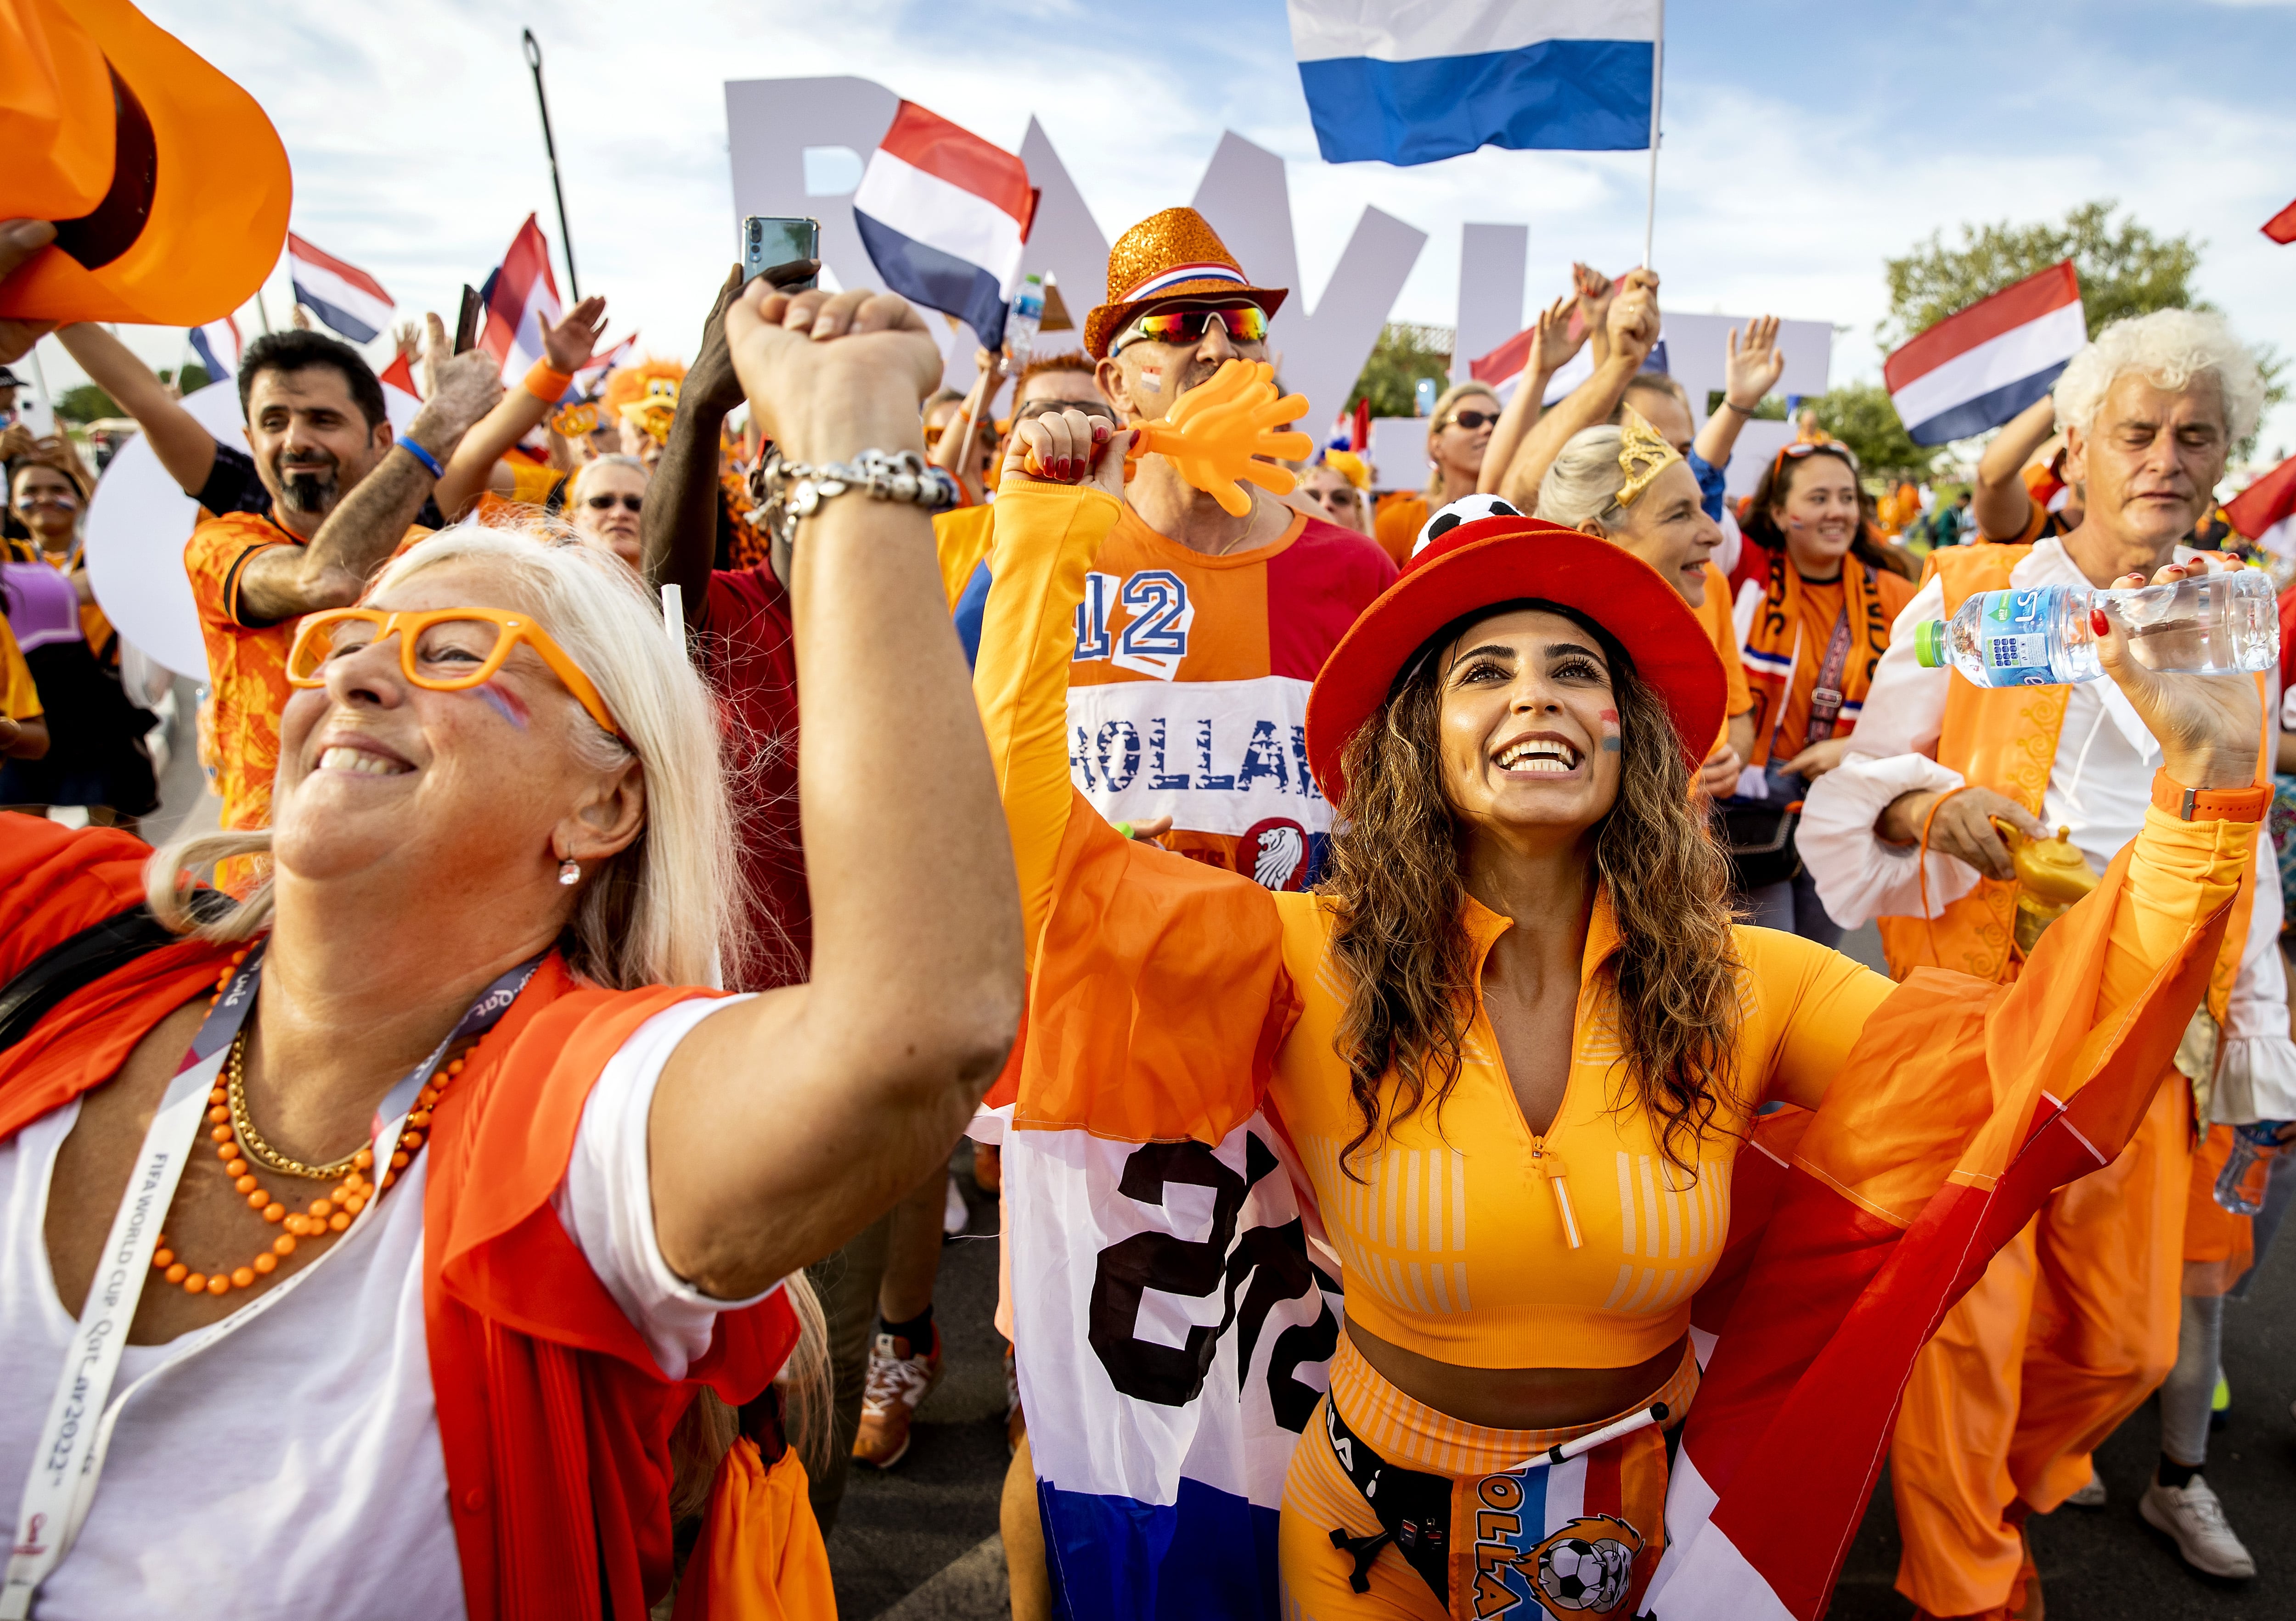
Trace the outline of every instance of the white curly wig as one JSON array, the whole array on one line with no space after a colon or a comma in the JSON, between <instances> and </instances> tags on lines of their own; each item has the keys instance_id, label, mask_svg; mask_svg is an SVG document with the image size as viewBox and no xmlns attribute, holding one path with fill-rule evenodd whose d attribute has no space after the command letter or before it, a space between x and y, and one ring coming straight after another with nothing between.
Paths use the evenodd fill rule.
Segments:
<instances>
[{"instance_id":1,"label":"white curly wig","mask_svg":"<svg viewBox=\"0 0 2296 1621\"><path fill-rule=\"evenodd\" d=\"M2163 390L2182 391L2204 373L2213 374L2220 388L2229 445L2244 441L2256 430L2263 410L2265 386L2254 356L2219 314L2182 309L2164 309L2111 323L2070 361L2053 389L2058 424L2090 433L2095 416L2113 382L2125 373L2140 373Z\"/></svg>"}]
</instances>

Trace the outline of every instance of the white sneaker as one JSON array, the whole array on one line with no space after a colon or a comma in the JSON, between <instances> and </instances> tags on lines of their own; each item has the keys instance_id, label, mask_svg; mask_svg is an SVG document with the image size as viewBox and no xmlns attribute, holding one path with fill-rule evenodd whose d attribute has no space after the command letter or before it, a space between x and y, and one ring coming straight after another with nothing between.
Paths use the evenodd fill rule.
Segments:
<instances>
[{"instance_id":1,"label":"white sneaker","mask_svg":"<svg viewBox=\"0 0 2296 1621\"><path fill-rule=\"evenodd\" d=\"M953 1176L947 1180L945 1199L943 1226L944 1235L952 1237L964 1232L971 1220L968 1206Z\"/></svg>"},{"instance_id":2,"label":"white sneaker","mask_svg":"<svg viewBox=\"0 0 2296 1621\"><path fill-rule=\"evenodd\" d=\"M2107 1492L2101 1477L2093 1473L2089 1480L2062 1501L2065 1505L2087 1510L2101 1509L2107 1504Z\"/></svg>"},{"instance_id":3,"label":"white sneaker","mask_svg":"<svg viewBox=\"0 0 2296 1621\"><path fill-rule=\"evenodd\" d=\"M2197 1473L2181 1488L2166 1487L2156 1478L2149 1484L2140 1503L2140 1512L2148 1524L2175 1539L2185 1561L2201 1571L2224 1578L2249 1578L2257 1574L2253 1560L2227 1523L2218 1499Z\"/></svg>"}]
</instances>

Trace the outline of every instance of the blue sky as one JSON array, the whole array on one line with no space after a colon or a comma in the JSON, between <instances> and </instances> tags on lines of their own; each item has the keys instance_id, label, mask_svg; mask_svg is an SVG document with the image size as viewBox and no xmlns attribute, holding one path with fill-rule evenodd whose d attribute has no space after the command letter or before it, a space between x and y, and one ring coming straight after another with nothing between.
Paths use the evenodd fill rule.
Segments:
<instances>
[{"instance_id":1,"label":"blue sky","mask_svg":"<svg viewBox=\"0 0 2296 1621\"><path fill-rule=\"evenodd\" d=\"M1640 256L1644 155L1484 152L1413 169L1318 160L1279 3L1169 0L1146 6L1031 0L957 5L857 0L802 9L778 0L493 5L432 0L297 11L242 0L147 0L146 12L252 90L279 127L297 170L296 230L381 277L405 309L451 310L457 284L480 279L529 209L555 224L519 29L532 25L543 40L583 285L608 294L615 332L639 325L647 348L688 354L733 237L721 81L841 73L873 78L1011 148L1039 116L1106 233L1191 195L1224 127L1286 158L1306 298L1317 296L1363 204L1374 203L1431 234L1395 315L1447 323L1456 306L1458 225L1472 219L1528 224L1532 300L1559 293L1572 258L1620 270ZM2271 245L2256 227L2296 194L2296 106L2286 76L2296 53L2296 4L2203 0L1813 6L1771 0L1676 0L1668 8L1667 110L1655 257L1670 307L1827 319L1839 324L1834 378L1877 375L1882 258L1962 221L2054 217L2086 199L2114 196L2152 228L2206 239L2200 285L2247 336L2296 356L2296 249ZM2296 406L2268 422L2263 449L2296 446ZM174 335L136 338L158 364L173 364ZM42 350L59 385L66 366L52 343Z\"/></svg>"}]
</instances>

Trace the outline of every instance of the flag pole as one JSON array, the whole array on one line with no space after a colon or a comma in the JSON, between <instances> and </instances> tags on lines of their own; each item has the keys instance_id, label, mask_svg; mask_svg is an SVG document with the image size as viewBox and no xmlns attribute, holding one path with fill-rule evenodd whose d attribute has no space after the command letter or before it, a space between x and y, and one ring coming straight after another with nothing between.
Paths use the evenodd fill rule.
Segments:
<instances>
[{"instance_id":1,"label":"flag pole","mask_svg":"<svg viewBox=\"0 0 2296 1621\"><path fill-rule=\"evenodd\" d=\"M581 299L571 243L547 102L543 82L541 48L531 29L522 29L523 52L533 78L540 110L555 200L561 225L562 245L567 265L570 291L574 303Z\"/></svg>"},{"instance_id":2,"label":"flag pole","mask_svg":"<svg viewBox=\"0 0 2296 1621\"><path fill-rule=\"evenodd\" d=\"M1664 20L1664 0L1657 0L1657 20L1653 45L1653 67L1652 90L1652 108L1649 143L1649 171L1646 201L1644 249L1641 263L1644 268L1651 268L1652 263L1655 214L1655 192L1660 142Z\"/></svg>"}]
</instances>

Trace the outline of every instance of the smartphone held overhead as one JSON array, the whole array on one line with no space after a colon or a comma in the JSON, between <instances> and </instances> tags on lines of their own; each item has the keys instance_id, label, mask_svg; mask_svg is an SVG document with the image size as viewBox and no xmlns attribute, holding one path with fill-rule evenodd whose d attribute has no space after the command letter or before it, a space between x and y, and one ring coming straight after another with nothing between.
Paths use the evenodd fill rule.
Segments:
<instances>
[{"instance_id":1,"label":"smartphone held overhead","mask_svg":"<svg viewBox=\"0 0 2296 1621\"><path fill-rule=\"evenodd\" d=\"M769 271L793 263L818 260L820 223L812 217L745 217L742 229L742 266L743 285ZM776 283L788 292L814 289L817 278L809 276L799 282Z\"/></svg>"}]
</instances>

